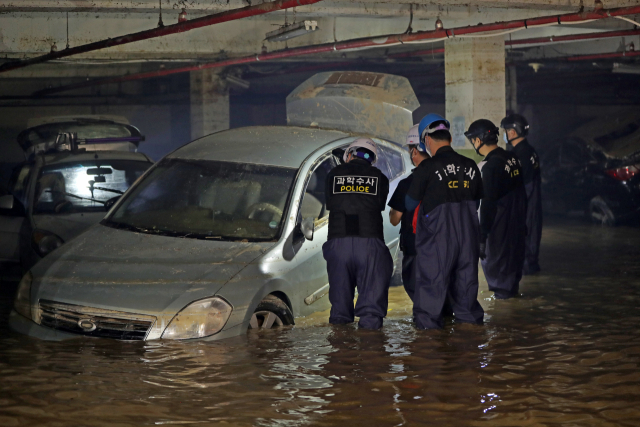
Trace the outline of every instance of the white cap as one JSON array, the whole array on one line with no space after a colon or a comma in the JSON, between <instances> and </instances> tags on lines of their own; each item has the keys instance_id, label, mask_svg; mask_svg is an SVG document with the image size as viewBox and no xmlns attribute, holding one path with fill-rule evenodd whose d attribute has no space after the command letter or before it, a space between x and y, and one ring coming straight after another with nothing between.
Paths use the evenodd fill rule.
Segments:
<instances>
[{"instance_id":1,"label":"white cap","mask_svg":"<svg viewBox=\"0 0 640 427\"><path fill-rule=\"evenodd\" d=\"M419 124L415 124L409 131L406 139L405 146L416 145L417 147L420 143L419 128Z\"/></svg>"},{"instance_id":2,"label":"white cap","mask_svg":"<svg viewBox=\"0 0 640 427\"><path fill-rule=\"evenodd\" d=\"M357 148L365 148L372 152L375 157L371 163L374 164L377 162L378 154L376 145L371 139L367 138L358 138L350 144L348 148L344 151L343 160L346 164L349 153L353 153L355 155Z\"/></svg>"}]
</instances>

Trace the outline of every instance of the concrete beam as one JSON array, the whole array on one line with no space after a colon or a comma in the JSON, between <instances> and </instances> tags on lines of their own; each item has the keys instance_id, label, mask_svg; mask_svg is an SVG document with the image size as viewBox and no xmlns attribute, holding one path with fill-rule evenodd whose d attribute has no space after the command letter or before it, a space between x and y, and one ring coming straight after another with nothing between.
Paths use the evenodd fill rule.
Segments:
<instances>
[{"instance_id":1,"label":"concrete beam","mask_svg":"<svg viewBox=\"0 0 640 427\"><path fill-rule=\"evenodd\" d=\"M577 0L451 0L445 2L434 0L362 0L354 1L326 0L322 5L300 8L306 13L312 13L329 8L333 9L334 14L354 13L352 11L366 9L368 14L378 14L382 11L398 9L398 5L406 6L413 4L417 14L424 10L434 8L441 12L453 7L476 8L514 8L544 10L578 10L583 4L588 8L593 7L592 2ZM9 12L96 12L119 13L158 13L159 7L158 0L59 0L55 2L48 0L0 0L0 11ZM179 11L184 6L188 12L197 13L213 13L247 6L247 0L230 0L226 2L214 2L210 0L191 0L187 2L182 2L171 0L163 0L162 9L168 13L172 10ZM633 0L606 0L606 8L629 6L637 3Z\"/></svg>"}]
</instances>

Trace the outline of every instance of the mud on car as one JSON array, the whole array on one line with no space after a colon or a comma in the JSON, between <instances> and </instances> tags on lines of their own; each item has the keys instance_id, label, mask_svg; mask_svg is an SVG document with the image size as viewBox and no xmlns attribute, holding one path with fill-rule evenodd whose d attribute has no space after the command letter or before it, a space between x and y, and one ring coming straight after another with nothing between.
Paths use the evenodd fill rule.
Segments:
<instances>
[{"instance_id":1,"label":"mud on car","mask_svg":"<svg viewBox=\"0 0 640 427\"><path fill-rule=\"evenodd\" d=\"M399 181L412 172L408 153L393 141L401 141L412 124L411 111L419 106L407 79L381 73L320 73L301 85L287 98L288 126L238 128L209 135L183 146L154 165L118 201L103 220L35 265L21 280L9 322L14 330L45 339L63 339L81 336L104 337L129 340L180 339L220 339L245 333L250 327L263 329L295 323L295 318L328 309L328 277L321 247L327 238L328 212L325 201L325 180L329 171L338 164L341 156L334 154L362 135L370 137L378 144L379 156L376 164L390 180L390 195ZM399 230L385 220L384 239L394 258L398 255Z\"/></svg>"}]
</instances>

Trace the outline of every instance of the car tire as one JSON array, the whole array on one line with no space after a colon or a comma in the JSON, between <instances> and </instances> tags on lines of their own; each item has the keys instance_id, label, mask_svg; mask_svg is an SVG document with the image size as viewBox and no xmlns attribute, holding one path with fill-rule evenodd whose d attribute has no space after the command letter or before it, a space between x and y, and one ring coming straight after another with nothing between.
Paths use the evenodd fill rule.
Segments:
<instances>
[{"instance_id":1,"label":"car tire","mask_svg":"<svg viewBox=\"0 0 640 427\"><path fill-rule=\"evenodd\" d=\"M615 226L617 221L615 215L606 202L601 196L596 196L591 200L589 209L591 221L596 224L604 226Z\"/></svg>"},{"instance_id":2,"label":"car tire","mask_svg":"<svg viewBox=\"0 0 640 427\"><path fill-rule=\"evenodd\" d=\"M294 317L288 305L279 298L273 295L268 295L259 303L251 318L250 322L249 329L270 329L294 324Z\"/></svg>"}]
</instances>

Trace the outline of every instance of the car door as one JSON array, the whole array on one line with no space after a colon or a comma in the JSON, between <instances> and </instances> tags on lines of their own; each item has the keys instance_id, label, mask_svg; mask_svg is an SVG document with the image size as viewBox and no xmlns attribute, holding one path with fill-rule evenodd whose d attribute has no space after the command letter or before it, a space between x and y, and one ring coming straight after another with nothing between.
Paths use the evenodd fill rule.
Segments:
<instances>
[{"instance_id":1,"label":"car door","mask_svg":"<svg viewBox=\"0 0 640 427\"><path fill-rule=\"evenodd\" d=\"M291 260L296 266L288 271L286 279L295 286L297 311L303 316L328 306L328 298L322 298L328 291L328 279L325 262L322 251L322 245L326 242L328 234L328 222L329 212L326 208L325 190L326 176L338 164L330 151L322 155L314 162L305 178L304 191L301 196L300 207L296 214L300 219L313 218L315 227L313 241L303 239Z\"/></svg>"},{"instance_id":2,"label":"car door","mask_svg":"<svg viewBox=\"0 0 640 427\"><path fill-rule=\"evenodd\" d=\"M20 260L20 233L26 219L25 210L15 209L9 210L0 210L0 242L0 263L18 263ZM27 188L33 167L32 163L19 166L15 171L10 182L10 191L15 199L14 203L21 203L26 209L27 203Z\"/></svg>"}]
</instances>

